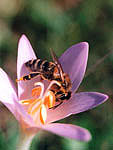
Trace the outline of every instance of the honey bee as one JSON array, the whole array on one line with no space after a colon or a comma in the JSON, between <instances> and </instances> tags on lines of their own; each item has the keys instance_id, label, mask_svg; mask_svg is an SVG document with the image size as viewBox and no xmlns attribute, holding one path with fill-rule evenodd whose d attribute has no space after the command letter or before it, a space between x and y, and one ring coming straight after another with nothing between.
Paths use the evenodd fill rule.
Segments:
<instances>
[{"instance_id":1,"label":"honey bee","mask_svg":"<svg viewBox=\"0 0 113 150\"><path fill-rule=\"evenodd\" d=\"M58 74L57 78L53 79L55 80L59 83L60 83L60 85L58 84L53 84L50 89L55 95L56 99L57 100L55 101L60 103L55 106L51 108L55 109L56 108L64 102L64 100L69 100L71 96L71 90L72 86L71 81L68 74L63 71L62 67L57 58L56 54L51 50L51 54L54 62L56 65L57 70L58 68Z\"/></svg>"},{"instance_id":2,"label":"honey bee","mask_svg":"<svg viewBox=\"0 0 113 150\"><path fill-rule=\"evenodd\" d=\"M34 78L40 76L42 80L54 81L52 80L54 80L58 82L60 84L53 84L50 89L50 91L51 91L55 94L56 102L58 102L60 103L53 107L52 107L53 109L56 108L64 102L64 100L68 100L71 96L71 88L72 86L71 81L68 74L64 72L61 65L58 60L56 54L52 51L54 50L51 50L51 54L52 56L53 62L50 62L46 60L38 59L33 59L26 62L25 64L26 68L31 72L29 74L22 77L18 80L16 81L24 80L24 81L33 79Z\"/></svg>"}]
</instances>

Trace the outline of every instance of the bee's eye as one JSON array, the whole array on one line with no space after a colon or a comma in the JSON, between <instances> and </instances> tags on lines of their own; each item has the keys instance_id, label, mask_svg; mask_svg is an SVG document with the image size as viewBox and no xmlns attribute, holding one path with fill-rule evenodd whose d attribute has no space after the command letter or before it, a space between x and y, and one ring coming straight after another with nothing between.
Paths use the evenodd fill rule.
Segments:
<instances>
[{"instance_id":1,"label":"bee's eye","mask_svg":"<svg viewBox=\"0 0 113 150\"><path fill-rule=\"evenodd\" d=\"M65 89L66 85L65 82L64 84L63 82L62 85Z\"/></svg>"}]
</instances>

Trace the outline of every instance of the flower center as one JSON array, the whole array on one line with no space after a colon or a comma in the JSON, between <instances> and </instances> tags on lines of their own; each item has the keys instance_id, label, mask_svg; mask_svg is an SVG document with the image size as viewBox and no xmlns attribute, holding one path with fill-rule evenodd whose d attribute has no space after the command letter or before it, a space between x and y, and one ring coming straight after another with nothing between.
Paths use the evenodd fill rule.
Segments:
<instances>
[{"instance_id":1,"label":"flower center","mask_svg":"<svg viewBox=\"0 0 113 150\"><path fill-rule=\"evenodd\" d=\"M51 86L51 85L56 83L56 81L51 83L50 84L48 88L47 88L45 92L44 91L44 84L41 82L36 82L35 85L36 87L32 89L32 98L30 99L25 100L21 100L20 102L23 106L27 108L26 111L27 109L28 114L32 117L34 122L37 124L39 124L41 122L43 124L45 124L47 119L47 109L51 108L55 106L55 94L51 91L49 90Z\"/></svg>"}]
</instances>

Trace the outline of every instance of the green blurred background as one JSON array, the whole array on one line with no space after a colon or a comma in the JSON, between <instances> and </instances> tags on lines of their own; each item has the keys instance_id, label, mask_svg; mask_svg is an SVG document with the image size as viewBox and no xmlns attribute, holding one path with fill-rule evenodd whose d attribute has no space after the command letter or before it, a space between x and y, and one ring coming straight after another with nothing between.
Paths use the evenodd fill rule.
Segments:
<instances>
[{"instance_id":1,"label":"green blurred background","mask_svg":"<svg viewBox=\"0 0 113 150\"><path fill-rule=\"evenodd\" d=\"M76 124L88 129L92 135L92 139L89 143L80 142L72 140L57 136L47 132L42 132L36 136L32 143L31 150L99 150L112 150L113 148L113 80L113 12L113 0L45 0L0 0L0 65L12 78L15 82L16 76L16 66L17 46L18 40L23 33L27 35L33 47L36 52L38 57L51 59L49 52L50 47L51 49L52 47L59 57L67 48L68 48L72 45L82 41L86 41L89 43L90 47L89 57L87 69L85 77L78 91L96 91L108 94L110 98L106 103L92 110L79 114L71 116L60 122ZM9 111L0 103L0 150L15 150L18 137L18 123Z\"/></svg>"}]
</instances>

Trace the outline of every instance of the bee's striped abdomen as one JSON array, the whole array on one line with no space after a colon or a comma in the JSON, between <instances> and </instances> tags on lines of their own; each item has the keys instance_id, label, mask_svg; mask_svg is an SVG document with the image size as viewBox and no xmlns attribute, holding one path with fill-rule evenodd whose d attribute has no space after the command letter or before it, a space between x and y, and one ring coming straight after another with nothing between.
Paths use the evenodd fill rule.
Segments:
<instances>
[{"instance_id":1,"label":"bee's striped abdomen","mask_svg":"<svg viewBox=\"0 0 113 150\"><path fill-rule=\"evenodd\" d=\"M46 72L50 70L48 70L49 68L49 63L46 59L45 61L43 61L40 67L41 67L41 70Z\"/></svg>"},{"instance_id":2,"label":"bee's striped abdomen","mask_svg":"<svg viewBox=\"0 0 113 150\"><path fill-rule=\"evenodd\" d=\"M29 61L25 63L25 65L30 71L35 72L39 71L40 73L41 65L43 62L43 60L39 59L35 59L33 60L29 60Z\"/></svg>"},{"instance_id":3,"label":"bee's striped abdomen","mask_svg":"<svg viewBox=\"0 0 113 150\"><path fill-rule=\"evenodd\" d=\"M32 72L42 72L42 73L50 71L51 72L52 70L52 74L53 73L55 65L53 65L53 62L51 66L51 62L46 61L48 60L35 59L33 60L29 60L29 61L25 63L25 66Z\"/></svg>"}]
</instances>

